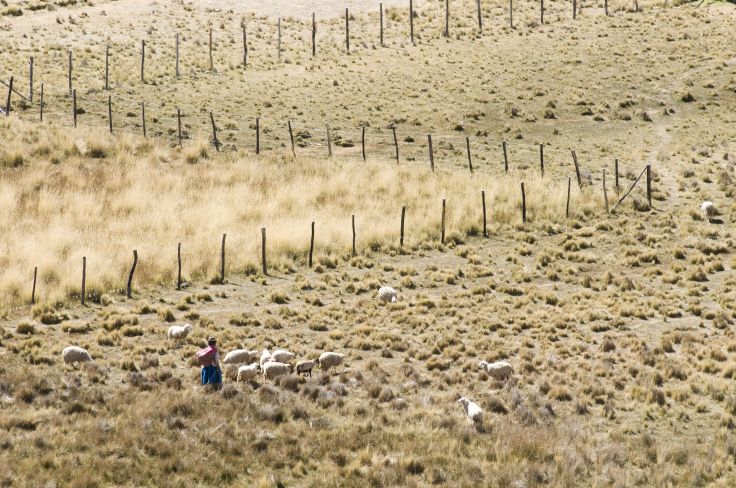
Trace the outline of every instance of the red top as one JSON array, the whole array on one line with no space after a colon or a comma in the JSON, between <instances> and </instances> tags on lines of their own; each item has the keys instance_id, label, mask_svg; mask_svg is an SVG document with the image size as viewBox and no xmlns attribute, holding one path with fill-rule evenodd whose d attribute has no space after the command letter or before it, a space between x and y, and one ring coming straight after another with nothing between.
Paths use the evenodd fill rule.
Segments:
<instances>
[{"instance_id":1,"label":"red top","mask_svg":"<svg viewBox=\"0 0 736 488\"><path fill-rule=\"evenodd\" d=\"M208 345L207 347L197 351L196 356L201 366L205 367L217 364L217 356L218 352L215 345Z\"/></svg>"}]
</instances>

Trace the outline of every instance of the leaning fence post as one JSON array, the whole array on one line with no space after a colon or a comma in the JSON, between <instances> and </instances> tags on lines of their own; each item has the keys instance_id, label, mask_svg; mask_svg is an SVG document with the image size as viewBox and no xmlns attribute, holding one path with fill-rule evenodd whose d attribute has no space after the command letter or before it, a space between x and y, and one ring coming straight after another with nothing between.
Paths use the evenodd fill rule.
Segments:
<instances>
[{"instance_id":1,"label":"leaning fence post","mask_svg":"<svg viewBox=\"0 0 736 488\"><path fill-rule=\"evenodd\" d=\"M223 285L225 282L225 252L226 234L223 234L222 238L221 247L221 262L220 277L220 281Z\"/></svg>"},{"instance_id":2,"label":"leaning fence post","mask_svg":"<svg viewBox=\"0 0 736 488\"><path fill-rule=\"evenodd\" d=\"M310 268L312 267L313 259L314 240L315 234L315 222L311 222L311 230L310 245L308 259L308 267Z\"/></svg>"},{"instance_id":3,"label":"leaning fence post","mask_svg":"<svg viewBox=\"0 0 736 488\"><path fill-rule=\"evenodd\" d=\"M413 0L409 0L409 6L410 28L410 39L412 44L414 44L414 31L413 10Z\"/></svg>"},{"instance_id":4,"label":"leaning fence post","mask_svg":"<svg viewBox=\"0 0 736 488\"><path fill-rule=\"evenodd\" d=\"M317 33L316 20L315 14L313 11L312 16L312 57L316 56L316 31Z\"/></svg>"},{"instance_id":5,"label":"leaning fence post","mask_svg":"<svg viewBox=\"0 0 736 488\"><path fill-rule=\"evenodd\" d=\"M566 218L569 218L570 201L571 187L571 177L568 177L567 195L566 206Z\"/></svg>"},{"instance_id":6,"label":"leaning fence post","mask_svg":"<svg viewBox=\"0 0 736 488\"><path fill-rule=\"evenodd\" d=\"M502 144L503 153L504 161L504 169L507 174L509 165L508 163L507 146L505 141L503 141Z\"/></svg>"},{"instance_id":7,"label":"leaning fence post","mask_svg":"<svg viewBox=\"0 0 736 488\"><path fill-rule=\"evenodd\" d=\"M618 158L616 158L614 163L615 175L615 186L617 194L618 194L620 190L619 181L619 162Z\"/></svg>"},{"instance_id":8,"label":"leaning fence post","mask_svg":"<svg viewBox=\"0 0 736 488\"><path fill-rule=\"evenodd\" d=\"M82 281L81 292L81 305L85 305L86 282L86 257L83 257Z\"/></svg>"},{"instance_id":9,"label":"leaning fence post","mask_svg":"<svg viewBox=\"0 0 736 488\"><path fill-rule=\"evenodd\" d=\"M256 117L256 155L260 154L260 118Z\"/></svg>"},{"instance_id":10,"label":"leaning fence post","mask_svg":"<svg viewBox=\"0 0 736 488\"><path fill-rule=\"evenodd\" d=\"M366 155L365 140L366 128L364 124L362 127L361 139L362 149L362 156L364 163L366 160Z\"/></svg>"},{"instance_id":11,"label":"leaning fence post","mask_svg":"<svg viewBox=\"0 0 736 488\"><path fill-rule=\"evenodd\" d=\"M442 200L441 228L441 244L444 245L445 241L445 226L446 204L446 200L444 197Z\"/></svg>"},{"instance_id":12,"label":"leaning fence post","mask_svg":"<svg viewBox=\"0 0 736 488\"><path fill-rule=\"evenodd\" d=\"M400 247L403 247L404 241L404 228L405 218L406 206L402 206L401 209L401 215L400 236Z\"/></svg>"},{"instance_id":13,"label":"leaning fence post","mask_svg":"<svg viewBox=\"0 0 736 488\"><path fill-rule=\"evenodd\" d=\"M76 89L72 89L72 99L73 119L74 126L76 129L77 125L77 104Z\"/></svg>"},{"instance_id":14,"label":"leaning fence post","mask_svg":"<svg viewBox=\"0 0 736 488\"><path fill-rule=\"evenodd\" d=\"M580 188L582 189L582 185L580 171L578 162L575 150L572 150L571 152L575 168L577 180Z\"/></svg>"},{"instance_id":15,"label":"leaning fence post","mask_svg":"<svg viewBox=\"0 0 736 488\"><path fill-rule=\"evenodd\" d=\"M355 217L354 213L351 217L352 229L352 256L356 256L356 232L355 221Z\"/></svg>"},{"instance_id":16,"label":"leaning fence post","mask_svg":"<svg viewBox=\"0 0 736 488\"><path fill-rule=\"evenodd\" d=\"M432 139L431 134L428 134L428 147L430 163L432 171L434 172L434 161L433 150Z\"/></svg>"},{"instance_id":17,"label":"leaning fence post","mask_svg":"<svg viewBox=\"0 0 736 488\"><path fill-rule=\"evenodd\" d=\"M469 166L469 170L472 175L473 172L472 159L470 146L470 142L469 137L466 136L466 143L468 162Z\"/></svg>"},{"instance_id":18,"label":"leaning fence post","mask_svg":"<svg viewBox=\"0 0 736 488\"><path fill-rule=\"evenodd\" d=\"M444 36L449 39L449 20L450 16L449 9L449 0L445 0L445 27Z\"/></svg>"},{"instance_id":19,"label":"leaning fence post","mask_svg":"<svg viewBox=\"0 0 736 488\"><path fill-rule=\"evenodd\" d=\"M126 290L126 294L127 298L132 298L132 282L134 274L138 261L138 257L137 250L133 250L133 254L134 260L129 275Z\"/></svg>"},{"instance_id":20,"label":"leaning fence post","mask_svg":"<svg viewBox=\"0 0 736 488\"><path fill-rule=\"evenodd\" d=\"M8 92L6 101L5 112L5 116L8 117L10 113L10 107L11 97L13 89L13 84L14 78L15 77L11 76L9 82L8 87Z\"/></svg>"},{"instance_id":21,"label":"leaning fence post","mask_svg":"<svg viewBox=\"0 0 736 488\"><path fill-rule=\"evenodd\" d=\"M112 111L111 99L111 95L109 95L108 98L108 111L109 131L111 133L113 133Z\"/></svg>"},{"instance_id":22,"label":"leaning fence post","mask_svg":"<svg viewBox=\"0 0 736 488\"><path fill-rule=\"evenodd\" d=\"M291 146L291 151L293 156L295 156L295 148L293 132L291 123L290 118L287 122L290 140Z\"/></svg>"},{"instance_id":23,"label":"leaning fence post","mask_svg":"<svg viewBox=\"0 0 736 488\"><path fill-rule=\"evenodd\" d=\"M144 76L145 54L145 40L141 40L141 56L140 77L142 83L145 83Z\"/></svg>"},{"instance_id":24,"label":"leaning fence post","mask_svg":"<svg viewBox=\"0 0 736 488\"><path fill-rule=\"evenodd\" d=\"M143 101L141 101L141 111L142 127L144 139L147 135L146 124L145 110L145 106Z\"/></svg>"},{"instance_id":25,"label":"leaning fence post","mask_svg":"<svg viewBox=\"0 0 736 488\"><path fill-rule=\"evenodd\" d=\"M477 13L478 25L479 33L482 34L483 32L482 17L481 4L481 0L476 0L477 9Z\"/></svg>"},{"instance_id":26,"label":"leaning fence post","mask_svg":"<svg viewBox=\"0 0 736 488\"><path fill-rule=\"evenodd\" d=\"M267 275L267 271L266 250L266 229L264 226L261 230L262 241L261 245L262 257L262 271L264 275Z\"/></svg>"},{"instance_id":27,"label":"leaning fence post","mask_svg":"<svg viewBox=\"0 0 736 488\"><path fill-rule=\"evenodd\" d=\"M182 279L182 275L181 271L182 267L181 250L181 243L178 243L177 250L178 271L177 276L177 290L181 290Z\"/></svg>"},{"instance_id":28,"label":"leaning fence post","mask_svg":"<svg viewBox=\"0 0 736 488\"><path fill-rule=\"evenodd\" d=\"M215 147L218 152L220 151L220 143L217 137L217 130L213 114L210 110L210 117L212 128L213 139L213 143Z\"/></svg>"},{"instance_id":29,"label":"leaning fence post","mask_svg":"<svg viewBox=\"0 0 736 488\"><path fill-rule=\"evenodd\" d=\"M521 186L522 206L522 221L525 225L526 223L526 204L525 187L524 182L521 182Z\"/></svg>"},{"instance_id":30,"label":"leaning fence post","mask_svg":"<svg viewBox=\"0 0 736 488\"><path fill-rule=\"evenodd\" d=\"M327 139L328 157L332 157L332 148L331 135L329 126L326 127Z\"/></svg>"},{"instance_id":31,"label":"leaning fence post","mask_svg":"<svg viewBox=\"0 0 736 488\"><path fill-rule=\"evenodd\" d=\"M349 10L347 7L345 10L345 24L346 28L345 32L346 44L346 52L349 56L350 52L350 46L349 25Z\"/></svg>"},{"instance_id":32,"label":"leaning fence post","mask_svg":"<svg viewBox=\"0 0 736 488\"><path fill-rule=\"evenodd\" d=\"M541 174L543 178L544 176L545 171L544 164L544 144L540 144L539 146L540 164Z\"/></svg>"},{"instance_id":33,"label":"leaning fence post","mask_svg":"<svg viewBox=\"0 0 736 488\"><path fill-rule=\"evenodd\" d=\"M178 141L180 148L182 145L182 130L181 111L178 107L177 110L177 125Z\"/></svg>"},{"instance_id":34,"label":"leaning fence post","mask_svg":"<svg viewBox=\"0 0 736 488\"><path fill-rule=\"evenodd\" d=\"M573 0L573 17L574 21L576 19L577 11L577 0Z\"/></svg>"},{"instance_id":35,"label":"leaning fence post","mask_svg":"<svg viewBox=\"0 0 736 488\"><path fill-rule=\"evenodd\" d=\"M35 304L35 293L36 289L37 273L38 267L34 267L33 282L32 289L31 304Z\"/></svg>"},{"instance_id":36,"label":"leaning fence post","mask_svg":"<svg viewBox=\"0 0 736 488\"><path fill-rule=\"evenodd\" d=\"M393 138L394 142L395 150L395 155L396 163L399 164L399 148L397 136L395 127L392 127Z\"/></svg>"},{"instance_id":37,"label":"leaning fence post","mask_svg":"<svg viewBox=\"0 0 736 488\"><path fill-rule=\"evenodd\" d=\"M481 190L482 203L483 225L483 237L487 237L487 228L486 209L486 205L485 190Z\"/></svg>"},{"instance_id":38,"label":"leaning fence post","mask_svg":"<svg viewBox=\"0 0 736 488\"><path fill-rule=\"evenodd\" d=\"M247 69L247 59L248 51L247 36L247 32L245 24L243 22L242 26L242 30L243 50L243 63L244 69Z\"/></svg>"},{"instance_id":39,"label":"leaning fence post","mask_svg":"<svg viewBox=\"0 0 736 488\"><path fill-rule=\"evenodd\" d=\"M651 165L647 165L646 171L647 179L646 183L647 197L648 202L650 209L652 205L652 180Z\"/></svg>"}]
</instances>

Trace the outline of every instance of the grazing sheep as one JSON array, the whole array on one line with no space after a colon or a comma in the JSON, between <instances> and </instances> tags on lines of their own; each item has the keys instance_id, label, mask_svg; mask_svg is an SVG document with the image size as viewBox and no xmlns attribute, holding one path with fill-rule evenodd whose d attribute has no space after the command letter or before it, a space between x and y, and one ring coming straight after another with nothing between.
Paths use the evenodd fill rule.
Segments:
<instances>
[{"instance_id":1,"label":"grazing sheep","mask_svg":"<svg viewBox=\"0 0 736 488\"><path fill-rule=\"evenodd\" d=\"M271 354L272 361L284 363L288 363L294 359L295 355L289 351L283 350L277 350Z\"/></svg>"},{"instance_id":2,"label":"grazing sheep","mask_svg":"<svg viewBox=\"0 0 736 488\"><path fill-rule=\"evenodd\" d=\"M185 339L193 329L192 324L184 324L186 325L178 326L174 325L168 328L167 335L168 339L181 340Z\"/></svg>"},{"instance_id":3,"label":"grazing sheep","mask_svg":"<svg viewBox=\"0 0 736 488\"><path fill-rule=\"evenodd\" d=\"M465 397L461 397L457 402L462 405L466 415L474 424L477 427L482 427L483 419L483 411L479 405L470 400Z\"/></svg>"},{"instance_id":4,"label":"grazing sheep","mask_svg":"<svg viewBox=\"0 0 736 488\"><path fill-rule=\"evenodd\" d=\"M289 374L291 370L291 365L283 363L270 361L266 363L262 366L262 373L266 379L273 379L279 376Z\"/></svg>"},{"instance_id":5,"label":"grazing sheep","mask_svg":"<svg viewBox=\"0 0 736 488\"><path fill-rule=\"evenodd\" d=\"M491 363L484 361L479 361L479 367L484 370L492 377L496 379L504 380L511 376L513 372L513 367L508 362L502 361Z\"/></svg>"},{"instance_id":6,"label":"grazing sheep","mask_svg":"<svg viewBox=\"0 0 736 488\"><path fill-rule=\"evenodd\" d=\"M62 357L65 364L69 364L87 362L93 361L88 351L80 347L76 346L68 346L63 349L62 353Z\"/></svg>"},{"instance_id":7,"label":"grazing sheep","mask_svg":"<svg viewBox=\"0 0 736 488\"><path fill-rule=\"evenodd\" d=\"M252 379L256 377L260 369L259 363L255 362L248 365L243 365L238 368L237 373L237 382L241 382Z\"/></svg>"},{"instance_id":8,"label":"grazing sheep","mask_svg":"<svg viewBox=\"0 0 736 488\"><path fill-rule=\"evenodd\" d=\"M700 209L703 217L709 220L713 217L717 215L717 209L714 203L710 201L706 201L701 204Z\"/></svg>"},{"instance_id":9,"label":"grazing sheep","mask_svg":"<svg viewBox=\"0 0 736 488\"><path fill-rule=\"evenodd\" d=\"M262 368L266 362L272 361L272 357L270 351L269 353L268 349L264 349L260 357L260 359L259 363Z\"/></svg>"},{"instance_id":10,"label":"grazing sheep","mask_svg":"<svg viewBox=\"0 0 736 488\"><path fill-rule=\"evenodd\" d=\"M244 349L236 349L226 354L223 360L223 364L236 364L251 363L257 359L257 351L251 351Z\"/></svg>"},{"instance_id":11,"label":"grazing sheep","mask_svg":"<svg viewBox=\"0 0 736 488\"><path fill-rule=\"evenodd\" d=\"M311 360L303 360L296 363L296 374L299 375L303 373L306 375L312 376L312 370L315 365L315 362Z\"/></svg>"},{"instance_id":12,"label":"grazing sheep","mask_svg":"<svg viewBox=\"0 0 736 488\"><path fill-rule=\"evenodd\" d=\"M324 371L337 366L341 364L344 357L344 354L337 353L333 352L326 352L321 354L318 360L320 368Z\"/></svg>"},{"instance_id":13,"label":"grazing sheep","mask_svg":"<svg viewBox=\"0 0 736 488\"><path fill-rule=\"evenodd\" d=\"M381 301L386 302L397 302L397 293L395 289L391 287L386 286L380 288L378 292L378 297Z\"/></svg>"}]
</instances>

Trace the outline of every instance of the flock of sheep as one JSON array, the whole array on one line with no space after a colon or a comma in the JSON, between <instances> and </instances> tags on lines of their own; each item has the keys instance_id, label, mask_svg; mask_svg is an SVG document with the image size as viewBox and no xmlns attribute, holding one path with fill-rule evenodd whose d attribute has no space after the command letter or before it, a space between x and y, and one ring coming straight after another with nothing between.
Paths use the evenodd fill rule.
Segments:
<instances>
[{"instance_id":1,"label":"flock of sheep","mask_svg":"<svg viewBox=\"0 0 736 488\"><path fill-rule=\"evenodd\" d=\"M295 354L283 349L272 352L265 348L260 354L257 350L237 349L227 353L222 360L225 377L241 382L252 380L261 374L268 380L272 380L280 376L287 375L294 369L297 375L311 375L314 367L318 365L321 370L327 371L341 364L346 355L334 352L323 352L317 360L298 360L293 367L292 363L296 358ZM513 373L513 367L507 361L492 362L480 361L478 367L496 380L507 380ZM481 429L483 421L483 410L478 404L465 397L461 397L457 402L461 404L466 415L476 428ZM92 361L92 357L87 350L78 346L68 346L63 349L62 356L64 363L69 365ZM180 326L171 326L167 331L167 338L174 340L184 340L194 328L189 324ZM390 287L381 287L378 293L378 299L386 303L392 303L398 301L396 290Z\"/></svg>"}]
</instances>

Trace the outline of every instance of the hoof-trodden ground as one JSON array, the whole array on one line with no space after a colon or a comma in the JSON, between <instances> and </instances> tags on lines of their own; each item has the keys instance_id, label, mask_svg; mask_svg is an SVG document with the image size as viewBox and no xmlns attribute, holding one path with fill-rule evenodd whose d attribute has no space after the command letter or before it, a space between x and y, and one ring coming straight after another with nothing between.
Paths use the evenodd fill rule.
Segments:
<instances>
[{"instance_id":1,"label":"hoof-trodden ground","mask_svg":"<svg viewBox=\"0 0 736 488\"><path fill-rule=\"evenodd\" d=\"M508 29L507 4L484 3L484 35L476 34L475 2L452 2L451 39L443 39L444 2L416 2L416 46L408 42L407 6L385 3L386 47L378 45L376 5L225 4L128 1L66 4L9 1L0 8L0 79L15 78L11 115L0 122L0 479L0 486L482 486L515 487L610 486L734 486L736 482L736 294L735 185L736 131L736 13L730 4L708 6L610 3L608 18L601 5L585 4L574 22L569 4L551 1L541 26L537 2L515 4L515 30ZM289 349L301 361L331 350L346 355L337 370L236 383L229 375L221 391L202 391L193 354L213 334L222 349ZM341 43L345 19L334 17L320 23L318 57L310 56L311 11L323 18L355 5L350 56ZM79 127L72 128L66 50L73 49ZM648 164L652 172L650 206L643 177L613 213L606 213L602 173L611 210ZM479 360L509 362L515 371L508 380L494 379L478 367ZM65 366L60 351L70 344L87 348L93 363ZM485 411L482 426L472 426L457 399L467 396ZM252 43L248 70L240 65L240 22L247 23ZM178 31L185 51L178 81L174 75L172 41ZM189 323L194 330L183 342L166 339L167 327ZM210 142L209 110L214 112L224 150L219 155ZM35 59L34 102L25 100L29 55ZM113 45L111 91L104 88L104 51ZM134 248L139 254L131 298L124 295ZM138 45L145 37L150 57L141 84ZM268 274L261 271L261 227L267 228ZM176 107L186 111L182 148L177 145ZM397 303L378 301L379 287L396 287ZM81 258L86 257L86 304L80 306ZM255 116L262 125L262 155L254 154ZM282 15L283 52L277 57L275 17ZM139 102L146 103L148 139L141 137ZM481 190L487 195L487 237L482 236ZM176 291L178 243L186 286ZM707 219L699 210L703 201L714 201L718 214ZM40 83L45 83L46 120L39 124ZM430 169L426 136L434 133L435 172ZM520 183L525 182L528 222L522 223ZM369 126L366 162L361 155L361 126ZM227 234L224 283L220 276L222 234ZM402 156L396 165L391 127L396 127ZM405 244L399 244L401 207L406 206ZM208 56L208 28L216 39L211 71ZM311 222L315 222L313 265L308 267ZM112 99L114 134L108 134L108 94ZM467 168L466 136L473 150L474 173ZM327 158L326 126L331 126L333 157ZM545 144L545 175L541 176L538 144ZM578 184L570 150L578 155L582 187ZM285 121L296 129L293 155ZM505 173L501 141L507 142L509 171ZM34 268L38 268L34 306L30 304ZM356 256L352 252L352 215L356 222ZM443 198L446 202L444 245L441 232ZM615 159L619 159L619 188L615 188ZM567 217L568 177L573 181Z\"/></svg>"}]
</instances>

